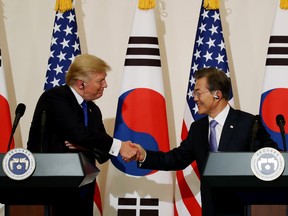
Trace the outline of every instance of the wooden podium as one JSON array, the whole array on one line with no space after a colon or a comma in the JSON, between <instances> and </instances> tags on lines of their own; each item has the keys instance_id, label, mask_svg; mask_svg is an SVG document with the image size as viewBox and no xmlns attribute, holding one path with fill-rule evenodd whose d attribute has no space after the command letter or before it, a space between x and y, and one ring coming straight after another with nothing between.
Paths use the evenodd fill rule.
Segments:
<instances>
[{"instance_id":1,"label":"wooden podium","mask_svg":"<svg viewBox=\"0 0 288 216\"><path fill-rule=\"evenodd\" d=\"M96 177L100 171L96 166L90 163L82 153L36 153L32 155L35 156L36 166L34 173L26 179L22 180L14 180L6 176L1 165L0 168L0 203L5 204L5 215L9 214L9 205L49 205L57 202L64 198L69 196L69 191L92 182ZM0 153L0 158L1 164L5 155Z\"/></svg>"}]
</instances>

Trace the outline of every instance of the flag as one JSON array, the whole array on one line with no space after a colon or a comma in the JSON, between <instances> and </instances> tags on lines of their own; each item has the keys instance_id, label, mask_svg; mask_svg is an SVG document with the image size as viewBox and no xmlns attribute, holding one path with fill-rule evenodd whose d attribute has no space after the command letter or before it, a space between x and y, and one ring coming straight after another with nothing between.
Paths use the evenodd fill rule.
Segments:
<instances>
[{"instance_id":1,"label":"flag","mask_svg":"<svg viewBox=\"0 0 288 216\"><path fill-rule=\"evenodd\" d=\"M286 146L284 146L280 130L276 122L276 116L281 113L287 120L288 116L287 110L288 106L288 37L288 26L287 22L288 18L288 11L277 7L276 10L268 48L265 70L264 80L260 104L260 114L262 118L264 125L274 141L278 143L279 147L285 150ZM287 133L288 129L287 124L284 127L286 133L284 136L287 141Z\"/></svg>"},{"instance_id":2,"label":"flag","mask_svg":"<svg viewBox=\"0 0 288 216\"><path fill-rule=\"evenodd\" d=\"M73 62L75 57L81 53L80 40L79 40L77 23L76 18L75 7L67 10L62 10L60 9L56 11L54 24L51 42L50 47L50 56L48 60L48 65L46 75L46 79L44 87L44 90L47 90L56 86L65 85L65 76L71 63ZM97 181L96 183L94 199L94 209L95 215L102 215L102 209L100 192Z\"/></svg>"},{"instance_id":3,"label":"flag","mask_svg":"<svg viewBox=\"0 0 288 216\"><path fill-rule=\"evenodd\" d=\"M72 9L64 12L64 13L57 11L56 12L54 24L52 37L50 47L50 54L48 62L48 66L46 74L46 79L44 87L44 90L47 90L56 86L65 85L65 76L71 63L72 63L75 57L81 53L80 48L80 43L78 35L78 29L76 19L75 9L73 7Z\"/></svg>"},{"instance_id":4,"label":"flag","mask_svg":"<svg viewBox=\"0 0 288 216\"><path fill-rule=\"evenodd\" d=\"M0 51L0 117L1 121L0 128L0 153L6 153L7 151L9 141L12 130L12 126L9 103L7 99L8 99L6 84L5 73L3 67L3 65L1 53L1 48ZM12 138L11 144L11 148L15 147L14 146L14 141Z\"/></svg>"},{"instance_id":5,"label":"flag","mask_svg":"<svg viewBox=\"0 0 288 216\"><path fill-rule=\"evenodd\" d=\"M102 216L103 214L102 206L101 195L99 186L97 180L96 182L94 196L94 204L93 215L96 216Z\"/></svg>"},{"instance_id":6,"label":"flag","mask_svg":"<svg viewBox=\"0 0 288 216\"><path fill-rule=\"evenodd\" d=\"M154 10L153 8L144 10L137 7L135 13L131 35L130 35L127 49L121 88L118 103L114 133L114 137L123 141L130 140L141 145L146 149L153 150L170 151L164 89L162 75L161 62ZM111 161L108 166L104 205L104 215L116 215L120 216L129 215L164 215L166 216L173 215L173 179L172 172L143 169L137 168L137 163L133 161L129 163L125 163L120 156L111 159Z\"/></svg>"},{"instance_id":7,"label":"flag","mask_svg":"<svg viewBox=\"0 0 288 216\"><path fill-rule=\"evenodd\" d=\"M191 123L204 116L198 114L198 109L192 96L192 92L195 86L194 73L201 68L210 67L214 67L220 69L230 77L229 69L221 22L219 9L211 10L206 9L203 5L204 1L203 2L200 11L193 52L190 73L187 91L184 115L181 134L181 140L184 140L187 136ZM202 214L201 207L200 182L200 177L196 162L193 162L192 164L183 170L176 172L175 199L175 215L193 215L197 216ZM232 93L231 91L230 105L234 106Z\"/></svg>"}]
</instances>

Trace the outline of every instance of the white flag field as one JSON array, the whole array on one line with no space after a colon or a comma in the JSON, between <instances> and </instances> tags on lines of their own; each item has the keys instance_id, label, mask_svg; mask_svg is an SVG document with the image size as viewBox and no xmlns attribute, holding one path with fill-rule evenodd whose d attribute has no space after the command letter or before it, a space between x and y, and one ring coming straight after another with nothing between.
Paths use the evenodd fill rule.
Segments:
<instances>
[{"instance_id":1,"label":"white flag field","mask_svg":"<svg viewBox=\"0 0 288 216\"><path fill-rule=\"evenodd\" d=\"M264 80L260 106L260 114L262 117L264 125L269 133L275 142L277 142L280 147L285 151L286 146L284 146L278 125L276 123L276 119L277 115L282 114L287 121L288 115L287 109L288 105L288 21L288 10L281 9L277 4L277 6L273 25L269 42L266 63ZM287 124L284 127L286 132L285 136L287 141L287 136L288 128Z\"/></svg>"},{"instance_id":2,"label":"white flag field","mask_svg":"<svg viewBox=\"0 0 288 216\"><path fill-rule=\"evenodd\" d=\"M145 10L141 10L137 7L135 12L134 21L131 34L129 39L124 68L116 118L114 137L123 140L130 140L141 145L146 149L153 150L170 151L165 99L159 47L154 13L154 9ZM171 172L150 170L137 168L137 162L125 163L120 156L112 159L109 163L107 176L104 205L103 211L104 215L115 215L119 216L130 215L147 215L151 216L162 215L168 216L174 214L173 207L173 177Z\"/></svg>"}]
</instances>

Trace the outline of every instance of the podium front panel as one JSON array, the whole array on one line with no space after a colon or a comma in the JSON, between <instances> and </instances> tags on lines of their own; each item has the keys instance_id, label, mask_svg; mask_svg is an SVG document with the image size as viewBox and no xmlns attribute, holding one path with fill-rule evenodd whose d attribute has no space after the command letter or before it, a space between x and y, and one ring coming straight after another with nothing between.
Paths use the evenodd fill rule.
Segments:
<instances>
[{"instance_id":1,"label":"podium front panel","mask_svg":"<svg viewBox=\"0 0 288 216\"><path fill-rule=\"evenodd\" d=\"M213 196L219 196L219 199L224 199L220 197L227 193L240 199L246 204L288 204L288 172L287 168L288 164L288 157L287 153L282 153L285 161L285 168L283 174L277 179L270 181L263 181L256 177L252 171L251 166L251 160L254 153L252 152L239 152L235 153L229 152L211 152L208 157L203 176L203 180L207 182L211 187L213 192Z\"/></svg>"},{"instance_id":2,"label":"podium front panel","mask_svg":"<svg viewBox=\"0 0 288 216\"><path fill-rule=\"evenodd\" d=\"M95 165L90 163L82 153L36 153L32 155L35 157L36 165L34 173L26 179L22 180L15 180L11 179L4 173L2 165L0 167L0 203L11 204L44 204L52 202L57 202L57 200L62 200L69 196L69 193L75 191L77 188L94 181L100 171ZM1 165L4 157L3 154L0 155Z\"/></svg>"}]
</instances>

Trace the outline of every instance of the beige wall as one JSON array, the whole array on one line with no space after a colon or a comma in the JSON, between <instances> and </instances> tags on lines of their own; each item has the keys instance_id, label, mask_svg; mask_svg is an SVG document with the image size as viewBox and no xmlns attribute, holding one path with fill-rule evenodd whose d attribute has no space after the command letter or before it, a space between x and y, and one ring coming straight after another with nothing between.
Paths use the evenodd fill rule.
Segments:
<instances>
[{"instance_id":1,"label":"beige wall","mask_svg":"<svg viewBox=\"0 0 288 216\"><path fill-rule=\"evenodd\" d=\"M26 146L29 128L36 102L43 89L49 53L50 43L55 14L53 0L2 0L2 7L0 7L0 43L7 79L12 118L18 103L25 103L27 107L24 115L16 132L15 137L18 146ZM254 114L258 114L265 64L266 52L275 11L277 4L277 0L222 0L220 9L232 80L236 107ZM105 124L109 134L113 134L115 116L127 44L133 20L137 0L76 0L76 7L77 21L79 29L82 51L97 55L110 63L112 70L108 76L108 88L101 99L96 102L102 110ZM160 45L168 116L171 147L174 147L179 140L183 114L195 34L198 21L201 0L162 0L158 2L156 11L158 34Z\"/></svg>"}]
</instances>

